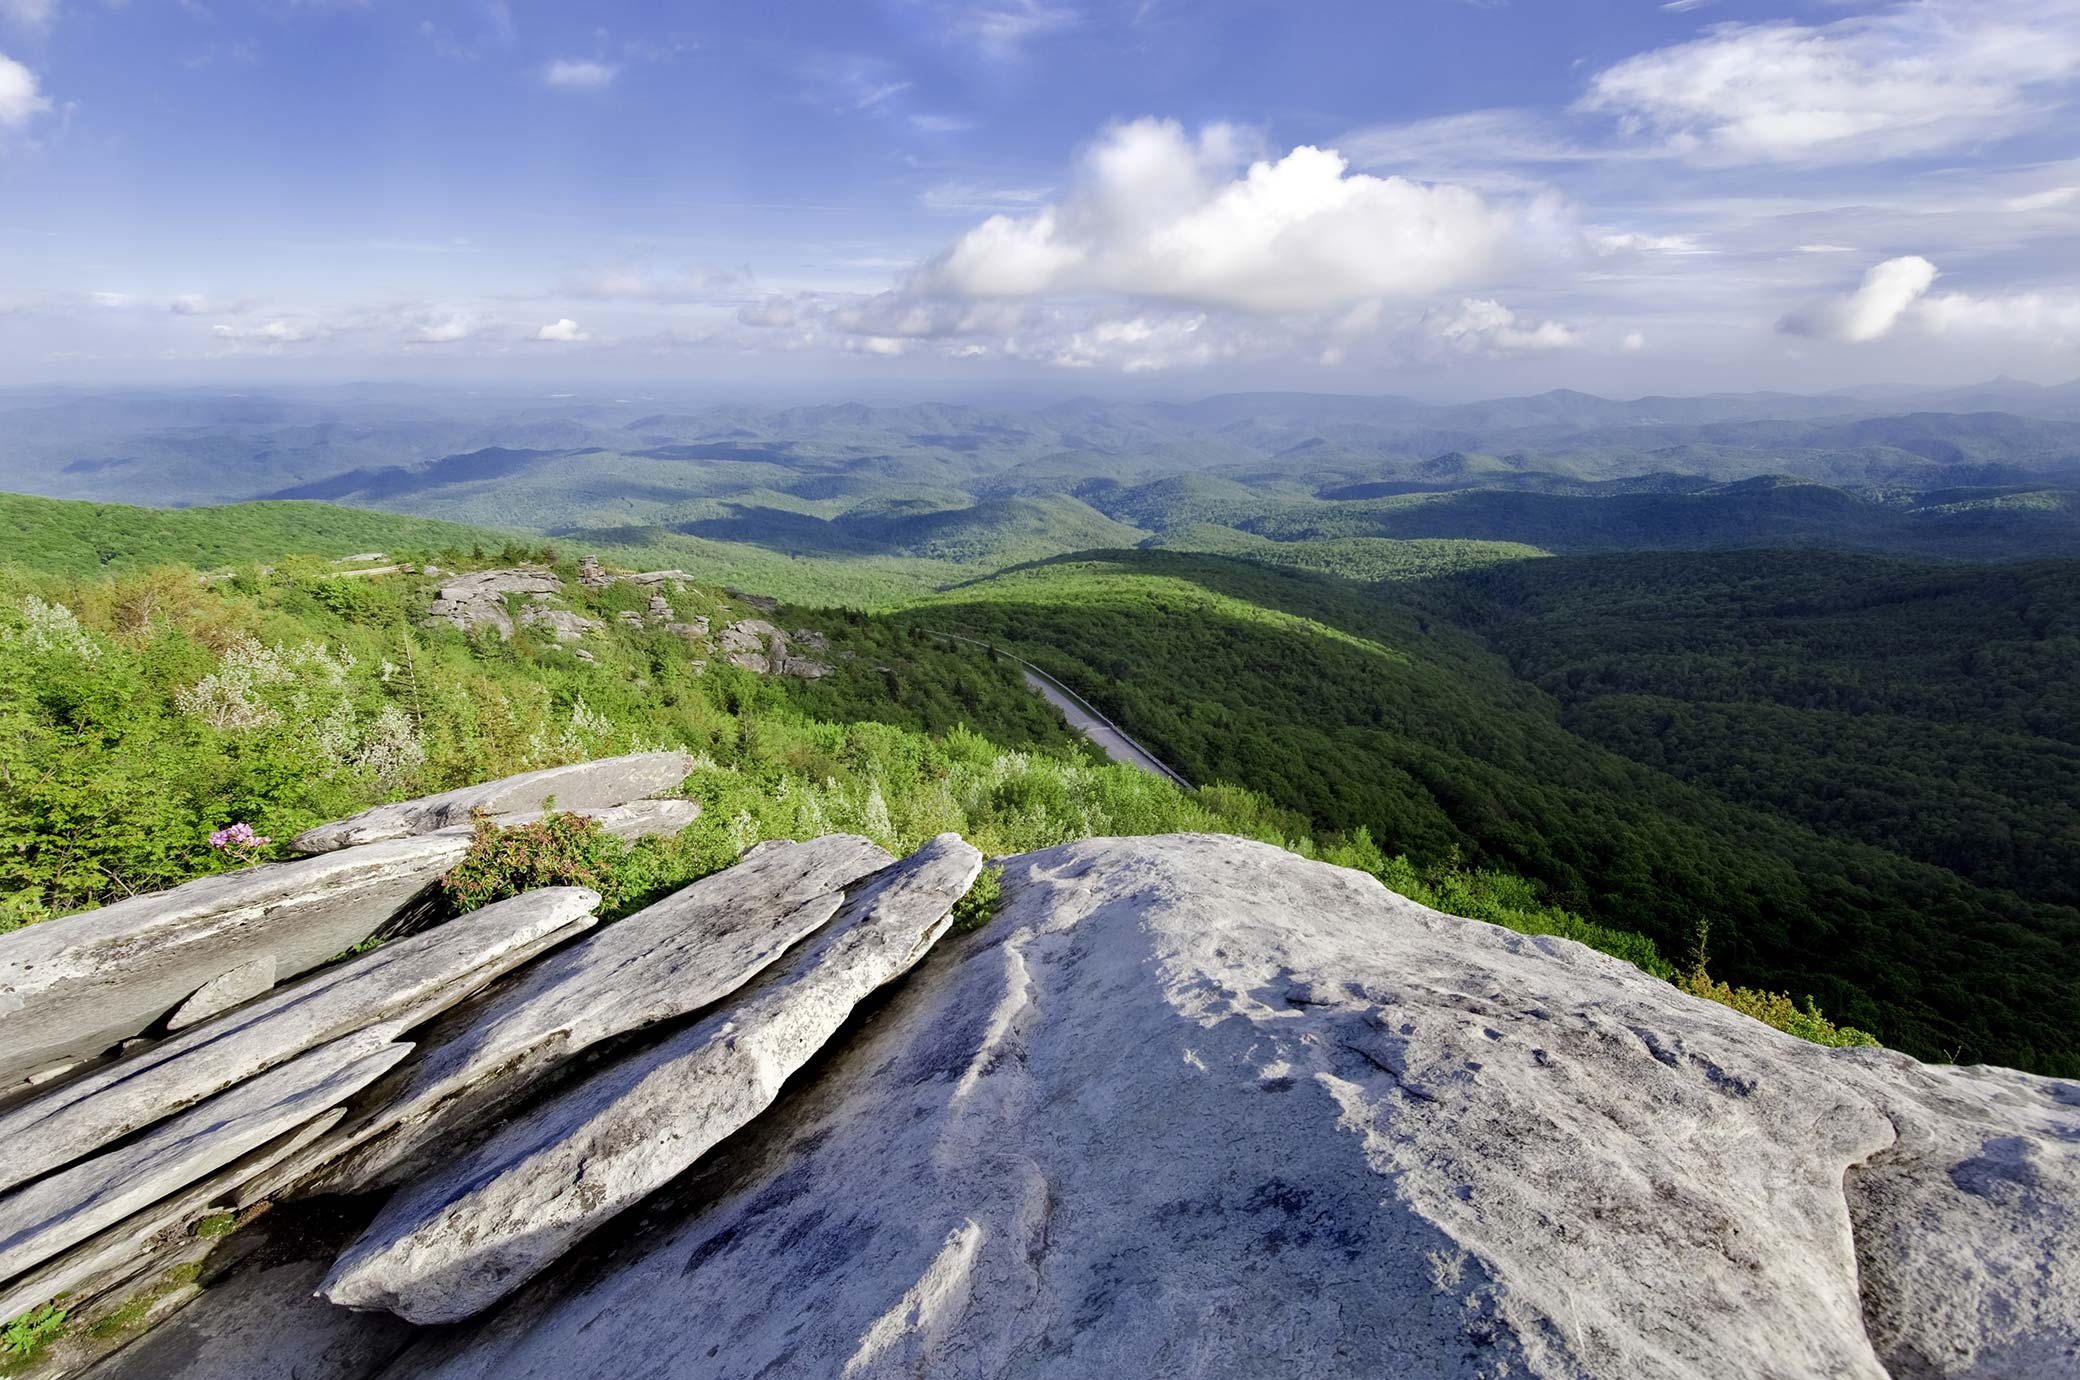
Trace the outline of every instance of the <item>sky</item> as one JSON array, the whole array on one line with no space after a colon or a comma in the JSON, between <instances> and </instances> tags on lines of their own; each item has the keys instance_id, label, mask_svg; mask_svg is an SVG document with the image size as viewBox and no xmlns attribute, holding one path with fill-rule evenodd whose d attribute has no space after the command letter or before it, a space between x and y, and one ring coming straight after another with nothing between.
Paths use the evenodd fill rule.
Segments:
<instances>
[{"instance_id":1,"label":"sky","mask_svg":"<svg viewBox=\"0 0 2080 1380\"><path fill-rule=\"evenodd\" d=\"M1252 387L1456 398L1570 387L1613 395L2080 377L2080 0L789 0L789 4L344 0L0 0L0 383L667 382L719 392L956 394L965 388L1181 396Z\"/></svg>"}]
</instances>

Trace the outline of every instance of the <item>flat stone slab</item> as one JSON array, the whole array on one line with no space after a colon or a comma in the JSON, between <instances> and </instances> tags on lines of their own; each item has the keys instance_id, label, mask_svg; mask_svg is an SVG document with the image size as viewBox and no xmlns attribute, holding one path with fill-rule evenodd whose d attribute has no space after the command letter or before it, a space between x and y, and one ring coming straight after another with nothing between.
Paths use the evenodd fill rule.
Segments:
<instances>
[{"instance_id":1,"label":"flat stone slab","mask_svg":"<svg viewBox=\"0 0 2080 1380\"><path fill-rule=\"evenodd\" d=\"M194 1246L185 1229L213 1209L238 1207L237 1190L323 1135L344 1118L345 1108L335 1108L244 1156L193 1185L105 1229L0 1289L0 1318L9 1318L64 1295L70 1304L94 1298L148 1272L163 1268Z\"/></svg>"},{"instance_id":2,"label":"flat stone slab","mask_svg":"<svg viewBox=\"0 0 2080 1380\"><path fill-rule=\"evenodd\" d=\"M167 1019L168 1031L176 1031L210 1018L272 989L277 980L277 961L271 953L222 973L199 989Z\"/></svg>"},{"instance_id":3,"label":"flat stone slab","mask_svg":"<svg viewBox=\"0 0 2080 1380\"><path fill-rule=\"evenodd\" d=\"M557 1062L603 1040L706 1007L744 984L836 914L845 888L894 859L864 837L832 835L807 843L769 843L748 851L743 860L561 950L483 996L460 1034L422 1051L375 1108L339 1133L348 1152L329 1170L322 1186L338 1191L360 1191L410 1176L420 1153L489 1116L533 1070Z\"/></svg>"},{"instance_id":4,"label":"flat stone slab","mask_svg":"<svg viewBox=\"0 0 2080 1380\"><path fill-rule=\"evenodd\" d=\"M548 1267L582 1237L674 1177L773 1103L783 1083L825 1044L866 996L910 969L950 925L950 911L981 870L981 854L954 834L946 834L851 890L837 918L742 990L727 1006L666 1042L581 1083L511 1124L474 1153L434 1171L401 1191L341 1258L322 1289L331 1300L358 1309L381 1308L421 1324L453 1322L478 1312Z\"/></svg>"},{"instance_id":5,"label":"flat stone slab","mask_svg":"<svg viewBox=\"0 0 2080 1380\"><path fill-rule=\"evenodd\" d=\"M0 1087L59 1058L93 1056L156 1024L208 982L235 967L271 956L284 980L316 967L371 936L458 860L470 845L467 831L450 831L205 877L169 890L42 922L0 936L0 1036Z\"/></svg>"},{"instance_id":6,"label":"flat stone slab","mask_svg":"<svg viewBox=\"0 0 2080 1380\"><path fill-rule=\"evenodd\" d=\"M393 1042L394 1029L379 1027L343 1038L275 1068L110 1151L0 1197L0 1280L36 1267L121 1220L181 1191L191 1184L339 1104L401 1060L412 1046Z\"/></svg>"},{"instance_id":7,"label":"flat stone slab","mask_svg":"<svg viewBox=\"0 0 2080 1380\"><path fill-rule=\"evenodd\" d=\"M0 1114L0 1142L11 1149L0 1161L0 1190L18 1185L201 1101L348 1031L409 1016L414 1023L471 993L540 949L541 940L569 937L591 926L600 897L588 888L546 888L488 906L422 933L390 943L201 1027L189 1030Z\"/></svg>"},{"instance_id":8,"label":"flat stone slab","mask_svg":"<svg viewBox=\"0 0 2080 1380\"><path fill-rule=\"evenodd\" d=\"M52 1062L94 1056L153 1026L206 983L232 967L272 955L281 980L309 971L378 933L468 851L473 826L463 825L433 833L343 849L310 858L246 868L0 935L0 1087ZM678 832L698 816L699 804L688 800L645 800L583 811L616 837L631 839ZM534 822L540 813L504 816L502 826Z\"/></svg>"},{"instance_id":9,"label":"flat stone slab","mask_svg":"<svg viewBox=\"0 0 2080 1380\"><path fill-rule=\"evenodd\" d=\"M630 754L525 773L432 796L378 806L344 820L317 826L294 839L291 846L301 852L316 853L467 825L478 810L495 816L542 810L552 798L558 810L582 812L626 804L678 786L692 771L695 759L686 752L669 751Z\"/></svg>"},{"instance_id":10,"label":"flat stone slab","mask_svg":"<svg viewBox=\"0 0 2080 1380\"><path fill-rule=\"evenodd\" d=\"M1370 877L1232 838L1089 839L1006 861L1005 905L986 930L936 949L893 999L660 1201L619 1245L578 1253L480 1318L419 1341L385 1372L386 1380L729 1380L786 1375L1081 1380L1091 1376L1671 1380L1745 1376L2071 1380L2080 1350L2080 1084L1999 1070L1933 1068L1882 1050L1830 1050L1798 1041L1578 945L1446 916L1392 895Z\"/></svg>"}]
</instances>

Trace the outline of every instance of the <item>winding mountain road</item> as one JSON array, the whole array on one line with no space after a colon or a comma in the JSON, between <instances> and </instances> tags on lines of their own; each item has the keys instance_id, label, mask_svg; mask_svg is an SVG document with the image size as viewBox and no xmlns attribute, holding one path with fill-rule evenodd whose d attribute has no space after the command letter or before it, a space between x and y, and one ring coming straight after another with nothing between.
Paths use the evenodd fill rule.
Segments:
<instances>
[{"instance_id":1,"label":"winding mountain road","mask_svg":"<svg viewBox=\"0 0 2080 1380\"><path fill-rule=\"evenodd\" d=\"M1070 726L1100 748L1112 760L1163 778L1189 791L1193 784L1146 749L1067 686L1035 666L980 640L938 631L934 635L980 647L1012 661L1020 667L1027 685L1060 711Z\"/></svg>"}]
</instances>

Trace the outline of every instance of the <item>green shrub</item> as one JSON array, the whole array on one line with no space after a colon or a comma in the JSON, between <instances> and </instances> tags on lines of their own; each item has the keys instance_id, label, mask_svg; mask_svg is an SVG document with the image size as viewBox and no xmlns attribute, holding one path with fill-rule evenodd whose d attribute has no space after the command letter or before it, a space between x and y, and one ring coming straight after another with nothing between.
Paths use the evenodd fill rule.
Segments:
<instances>
[{"instance_id":1,"label":"green shrub","mask_svg":"<svg viewBox=\"0 0 2080 1380\"><path fill-rule=\"evenodd\" d=\"M1002 902L1002 868L986 865L979 873L967 892L953 906L953 929L962 932L970 932L980 929L994 917Z\"/></svg>"},{"instance_id":2,"label":"green shrub","mask_svg":"<svg viewBox=\"0 0 2080 1380\"><path fill-rule=\"evenodd\" d=\"M1786 994L1739 988L1714 980L1700 967L1678 977L1675 984L1688 994L1711 1000L1796 1037L1827 1047L1877 1046L1881 1043L1867 1032L1829 1020L1809 995L1802 1009Z\"/></svg>"},{"instance_id":3,"label":"green shrub","mask_svg":"<svg viewBox=\"0 0 2080 1380\"><path fill-rule=\"evenodd\" d=\"M583 886L598 891L606 902L618 898L614 866L628 846L606 833L597 820L577 814L558 811L532 823L503 828L482 817L477 818L469 850L440 881L445 894L458 910L470 911L541 887Z\"/></svg>"}]
</instances>

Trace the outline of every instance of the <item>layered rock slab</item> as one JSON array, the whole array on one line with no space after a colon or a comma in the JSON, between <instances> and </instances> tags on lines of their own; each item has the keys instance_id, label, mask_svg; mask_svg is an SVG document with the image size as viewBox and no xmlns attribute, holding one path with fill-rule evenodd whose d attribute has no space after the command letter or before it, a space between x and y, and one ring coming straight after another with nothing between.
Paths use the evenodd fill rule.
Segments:
<instances>
[{"instance_id":1,"label":"layered rock slab","mask_svg":"<svg viewBox=\"0 0 2080 1380\"><path fill-rule=\"evenodd\" d=\"M631 754L539 770L418 799L377 806L349 818L311 828L291 842L293 848L308 854L427 833L468 824L478 810L493 816L543 810L553 798L556 809L581 812L625 804L677 787L693 770L694 758L685 752L665 751Z\"/></svg>"},{"instance_id":2,"label":"layered rock slab","mask_svg":"<svg viewBox=\"0 0 2080 1380\"><path fill-rule=\"evenodd\" d=\"M857 886L833 922L735 996L726 1008L527 1113L466 1158L437 1169L400 1192L341 1258L322 1290L332 1301L356 1308L382 1308L417 1323L452 1322L478 1312L546 1268L586 1234L671 1179L771 1105L783 1082L820 1050L866 996L909 970L947 929L952 909L982 868L981 854L949 833Z\"/></svg>"},{"instance_id":3,"label":"layered rock slab","mask_svg":"<svg viewBox=\"0 0 2080 1380\"><path fill-rule=\"evenodd\" d=\"M210 1100L116 1148L0 1197L0 1280L26 1272L129 1216L165 1199L341 1103L399 1062L411 1046L394 1042L395 1029L376 1026L308 1052Z\"/></svg>"},{"instance_id":4,"label":"layered rock slab","mask_svg":"<svg viewBox=\"0 0 2080 1380\"><path fill-rule=\"evenodd\" d=\"M600 897L588 888L545 888L485 907L428 931L392 943L208 1024L182 1033L0 1114L0 1139L11 1151L0 1163L0 1189L13 1187L257 1075L295 1055L355 1029L403 1018L423 1020L540 951L544 942L567 938L591 926Z\"/></svg>"},{"instance_id":5,"label":"layered rock slab","mask_svg":"<svg viewBox=\"0 0 2080 1380\"><path fill-rule=\"evenodd\" d=\"M1885 1051L1829 1051L1797 1041L1579 946L1442 915L1388 893L1371 878L1235 839L1189 837L1086 841L1009 861L1004 910L983 936L943 951L807 1082L728 1143L679 1204L686 1216L531 1286L485 1318L403 1354L386 1377L431 1377L1080 1376L1716 1377L1746 1375L2070 1377L2080 1295L2012 1262L2074 1259L2071 1176L2080 1148L2080 1086L1995 1070L1929 1070ZM1913 1359L1905 1312L1909 1279L1969 1284L1939 1316L1946 1350ZM601 1347L600 1319L641 1347ZM1879 1242L1893 1276L1858 1269Z\"/></svg>"},{"instance_id":6,"label":"layered rock slab","mask_svg":"<svg viewBox=\"0 0 2080 1380\"><path fill-rule=\"evenodd\" d=\"M213 876L0 935L0 1086L55 1061L93 1056L155 1025L213 979L241 965L272 956L281 979L306 972L380 932L468 851L471 829L463 826ZM678 831L698 815L695 801L658 800L584 811L615 836L631 838Z\"/></svg>"},{"instance_id":7,"label":"layered rock slab","mask_svg":"<svg viewBox=\"0 0 2080 1380\"><path fill-rule=\"evenodd\" d=\"M831 835L806 843L772 842L754 848L734 867L711 875L539 962L456 1014L454 1034L428 1048L381 1089L368 1112L341 1129L337 1141L313 1152L313 1165L332 1160L309 1187L355 1192L408 1179L451 1138L490 1117L527 1087L533 1073L603 1041L707 1007L740 987L836 914L849 885L895 860L864 837Z\"/></svg>"}]
</instances>

